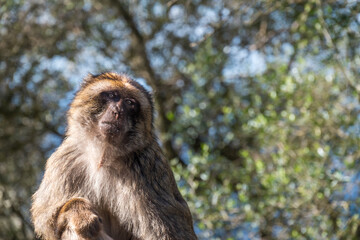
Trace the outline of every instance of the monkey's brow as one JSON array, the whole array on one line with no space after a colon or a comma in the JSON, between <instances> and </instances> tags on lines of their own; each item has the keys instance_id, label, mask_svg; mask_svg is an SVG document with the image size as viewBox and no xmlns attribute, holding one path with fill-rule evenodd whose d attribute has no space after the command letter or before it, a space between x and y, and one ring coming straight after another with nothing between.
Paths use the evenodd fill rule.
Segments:
<instances>
[{"instance_id":1,"label":"monkey's brow","mask_svg":"<svg viewBox=\"0 0 360 240\"><path fill-rule=\"evenodd\" d=\"M117 95L121 95L119 90L115 89L111 89L113 90L106 90L101 92L101 94L106 93L112 93Z\"/></svg>"}]
</instances>

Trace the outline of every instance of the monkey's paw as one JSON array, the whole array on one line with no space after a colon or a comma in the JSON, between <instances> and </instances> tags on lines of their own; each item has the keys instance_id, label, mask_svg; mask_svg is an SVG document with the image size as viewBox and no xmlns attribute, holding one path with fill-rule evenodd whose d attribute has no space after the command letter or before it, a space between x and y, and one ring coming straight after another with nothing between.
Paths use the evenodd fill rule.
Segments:
<instances>
[{"instance_id":1,"label":"monkey's paw","mask_svg":"<svg viewBox=\"0 0 360 240\"><path fill-rule=\"evenodd\" d=\"M69 231L77 235L79 239L95 239L99 234L101 230L101 220L97 213L90 202L86 199L82 198L73 198L64 204L59 213L58 218L58 236L63 237L63 232L65 235L69 234Z\"/></svg>"}]
</instances>

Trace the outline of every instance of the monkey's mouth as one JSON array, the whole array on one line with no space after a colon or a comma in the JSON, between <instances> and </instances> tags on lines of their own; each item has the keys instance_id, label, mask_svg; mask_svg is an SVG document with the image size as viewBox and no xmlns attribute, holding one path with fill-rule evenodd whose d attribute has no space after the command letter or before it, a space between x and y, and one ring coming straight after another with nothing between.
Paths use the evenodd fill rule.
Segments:
<instances>
[{"instance_id":1,"label":"monkey's mouth","mask_svg":"<svg viewBox=\"0 0 360 240\"><path fill-rule=\"evenodd\" d=\"M123 129L123 127L121 123L123 121L119 121L119 120L117 121L103 121L99 123L100 130L102 134L106 136L109 135L119 134Z\"/></svg>"},{"instance_id":2,"label":"monkey's mouth","mask_svg":"<svg viewBox=\"0 0 360 240\"><path fill-rule=\"evenodd\" d=\"M103 121L104 122L100 122L100 125L104 124L107 125L116 125L117 123L117 122Z\"/></svg>"}]
</instances>

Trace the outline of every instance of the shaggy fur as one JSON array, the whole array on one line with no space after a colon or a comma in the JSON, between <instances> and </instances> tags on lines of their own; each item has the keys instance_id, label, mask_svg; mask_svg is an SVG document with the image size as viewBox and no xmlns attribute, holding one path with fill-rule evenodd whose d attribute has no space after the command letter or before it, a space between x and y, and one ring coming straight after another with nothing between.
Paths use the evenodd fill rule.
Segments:
<instances>
[{"instance_id":1,"label":"shaggy fur","mask_svg":"<svg viewBox=\"0 0 360 240\"><path fill-rule=\"evenodd\" d=\"M113 73L106 73L95 76L91 75L86 78L71 105L68 115L68 127L65 140L47 161L44 177L38 190L33 196L33 203L31 211L36 233L44 239L112 239L116 240L125 239L196 239L193 227L191 214L186 203L179 192L171 169L160 148L154 132L153 121L153 104L151 96L141 85L126 76ZM99 127L103 118L116 105L103 100L100 95L108 91L117 91L122 98L130 98L136 101L138 109L133 111L125 109L125 116L121 116L119 130L104 130Z\"/></svg>"}]
</instances>

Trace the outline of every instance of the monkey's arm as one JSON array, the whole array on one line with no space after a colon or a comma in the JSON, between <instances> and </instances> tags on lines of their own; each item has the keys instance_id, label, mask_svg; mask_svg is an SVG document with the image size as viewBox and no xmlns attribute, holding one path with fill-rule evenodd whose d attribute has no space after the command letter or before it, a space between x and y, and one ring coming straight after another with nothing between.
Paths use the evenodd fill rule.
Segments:
<instances>
[{"instance_id":1,"label":"monkey's arm","mask_svg":"<svg viewBox=\"0 0 360 240\"><path fill-rule=\"evenodd\" d=\"M67 200L71 198L64 190L63 186L65 182L67 175L61 176L61 170L58 166L59 158L58 160L60 154L57 152L62 151L61 145L60 147L50 158L47 162L45 171L44 176L39 188L35 193L32 198L33 201L31 211L32 219L34 226L36 234L43 239L51 240L58 239L56 235L57 227L57 223L58 213Z\"/></svg>"},{"instance_id":2,"label":"monkey's arm","mask_svg":"<svg viewBox=\"0 0 360 240\"><path fill-rule=\"evenodd\" d=\"M47 226L41 230L46 230L43 232L41 232L43 239L52 239L71 240L75 239L82 240L114 240L104 232L102 228L101 220L89 201L87 199L75 197L69 200L60 208L56 211L55 215L51 219L53 223L51 227Z\"/></svg>"},{"instance_id":3,"label":"monkey's arm","mask_svg":"<svg viewBox=\"0 0 360 240\"><path fill-rule=\"evenodd\" d=\"M94 240L112 240L102 229L101 219L99 217L96 211L88 200L84 198L72 198L65 203L60 210L58 214L57 221L57 237L63 240L69 239Z\"/></svg>"},{"instance_id":4,"label":"monkey's arm","mask_svg":"<svg viewBox=\"0 0 360 240\"><path fill-rule=\"evenodd\" d=\"M76 232L71 229L67 229L62 235L61 240L68 240L79 239L83 240L85 238L81 238ZM97 238L95 239L100 240L112 240L114 239L110 237L102 230L101 230Z\"/></svg>"},{"instance_id":5,"label":"monkey's arm","mask_svg":"<svg viewBox=\"0 0 360 240\"><path fill-rule=\"evenodd\" d=\"M81 166L81 162L76 161L77 156L75 151L71 151L65 142L50 158L47 163L43 180L38 190L33 196L33 202L31 212L36 233L44 239L50 240L55 239L97 239L92 236L100 236L101 224L98 216L90 201L84 198L75 197L84 195L79 189L83 188L83 184L85 180L84 170ZM78 237L74 238L75 233Z\"/></svg>"}]
</instances>

